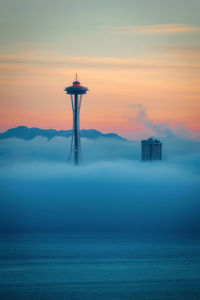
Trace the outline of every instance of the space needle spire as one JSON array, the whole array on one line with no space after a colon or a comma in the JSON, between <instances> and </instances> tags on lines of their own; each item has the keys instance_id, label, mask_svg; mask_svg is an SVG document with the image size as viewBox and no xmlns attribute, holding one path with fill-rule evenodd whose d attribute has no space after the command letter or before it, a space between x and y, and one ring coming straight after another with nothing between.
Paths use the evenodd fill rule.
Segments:
<instances>
[{"instance_id":1,"label":"space needle spire","mask_svg":"<svg viewBox=\"0 0 200 300\"><path fill-rule=\"evenodd\" d=\"M78 166L80 159L81 149L80 130L79 121L82 96L84 93L85 95L89 88L81 86L79 81L78 80L77 72L72 86L68 87L65 88L66 94L68 94L71 96L71 100L73 115L73 126L71 142L70 153L70 159L71 159L73 154L74 164Z\"/></svg>"}]
</instances>

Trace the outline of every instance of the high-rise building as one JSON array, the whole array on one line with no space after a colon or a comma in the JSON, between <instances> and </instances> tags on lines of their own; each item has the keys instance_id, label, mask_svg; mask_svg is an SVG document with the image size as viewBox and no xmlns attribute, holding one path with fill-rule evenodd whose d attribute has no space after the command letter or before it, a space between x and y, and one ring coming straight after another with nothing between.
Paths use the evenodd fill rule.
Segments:
<instances>
[{"instance_id":1,"label":"high-rise building","mask_svg":"<svg viewBox=\"0 0 200 300\"><path fill-rule=\"evenodd\" d=\"M147 140L143 140L141 141L142 159L144 161L149 161L162 160L162 143L156 139L150 138Z\"/></svg>"}]
</instances>

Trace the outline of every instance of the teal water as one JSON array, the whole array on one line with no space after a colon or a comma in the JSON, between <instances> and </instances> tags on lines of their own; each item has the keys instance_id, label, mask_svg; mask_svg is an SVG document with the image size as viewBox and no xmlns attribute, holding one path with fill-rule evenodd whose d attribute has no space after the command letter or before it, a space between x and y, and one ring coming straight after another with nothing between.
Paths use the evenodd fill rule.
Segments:
<instances>
[{"instance_id":1,"label":"teal water","mask_svg":"<svg viewBox=\"0 0 200 300\"><path fill-rule=\"evenodd\" d=\"M129 235L125 236L114 234L105 235L97 233L97 235L81 234L7 234L1 235L0 244L0 299L79 299L83 300L116 299L200 299L200 239L192 237L188 238L181 237L177 238L141 238Z\"/></svg>"}]
</instances>

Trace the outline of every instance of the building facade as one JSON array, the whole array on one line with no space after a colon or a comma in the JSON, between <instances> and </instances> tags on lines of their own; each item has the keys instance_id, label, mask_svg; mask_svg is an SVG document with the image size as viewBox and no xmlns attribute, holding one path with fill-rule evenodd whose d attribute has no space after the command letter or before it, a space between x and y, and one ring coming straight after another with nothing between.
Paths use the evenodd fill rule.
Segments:
<instances>
[{"instance_id":1,"label":"building facade","mask_svg":"<svg viewBox=\"0 0 200 300\"><path fill-rule=\"evenodd\" d=\"M142 149L141 157L143 161L149 161L162 160L162 143L156 139L150 138L147 140L142 140L141 143L141 151Z\"/></svg>"}]
</instances>

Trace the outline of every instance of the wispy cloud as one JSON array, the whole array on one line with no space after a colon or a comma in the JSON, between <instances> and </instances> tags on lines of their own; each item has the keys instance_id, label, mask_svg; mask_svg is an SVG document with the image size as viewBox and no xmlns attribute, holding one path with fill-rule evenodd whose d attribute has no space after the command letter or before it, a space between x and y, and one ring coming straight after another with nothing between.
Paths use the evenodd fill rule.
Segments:
<instances>
[{"instance_id":1,"label":"wispy cloud","mask_svg":"<svg viewBox=\"0 0 200 300\"><path fill-rule=\"evenodd\" d=\"M34 53L30 53L10 54L0 54L0 64L3 65L15 64L22 65L30 64L33 65L45 65L61 67L65 68L71 66L75 66L86 68L94 68L98 67L103 68L123 68L127 69L146 68L164 68L175 69L190 68L199 69L200 65L196 63L192 63L185 61L178 61L176 62L160 58L161 59L137 58L129 58L107 57L76 57L62 56L44 55L40 53Z\"/></svg>"},{"instance_id":2,"label":"wispy cloud","mask_svg":"<svg viewBox=\"0 0 200 300\"><path fill-rule=\"evenodd\" d=\"M176 55L180 57L182 57L192 59L199 59L200 57L200 46L191 46L173 45L169 45L162 48L162 50L164 50L171 54Z\"/></svg>"},{"instance_id":3,"label":"wispy cloud","mask_svg":"<svg viewBox=\"0 0 200 300\"><path fill-rule=\"evenodd\" d=\"M113 27L105 27L103 28L109 31L126 33L143 34L177 34L190 33L199 31L199 28L194 26L187 25L181 24L153 24L155 25L135 26L129 26Z\"/></svg>"},{"instance_id":4,"label":"wispy cloud","mask_svg":"<svg viewBox=\"0 0 200 300\"><path fill-rule=\"evenodd\" d=\"M161 122L157 123L152 121L148 116L146 109L143 105L139 104L133 104L129 106L130 110L135 112L135 115L130 117L130 121L131 120L141 125L143 129L144 133L146 132L151 135L159 137L170 137L175 136L190 139L195 139L199 140L200 136L199 137L199 133L196 134L188 129L184 125L177 122L173 122L173 124L169 122Z\"/></svg>"}]
</instances>

